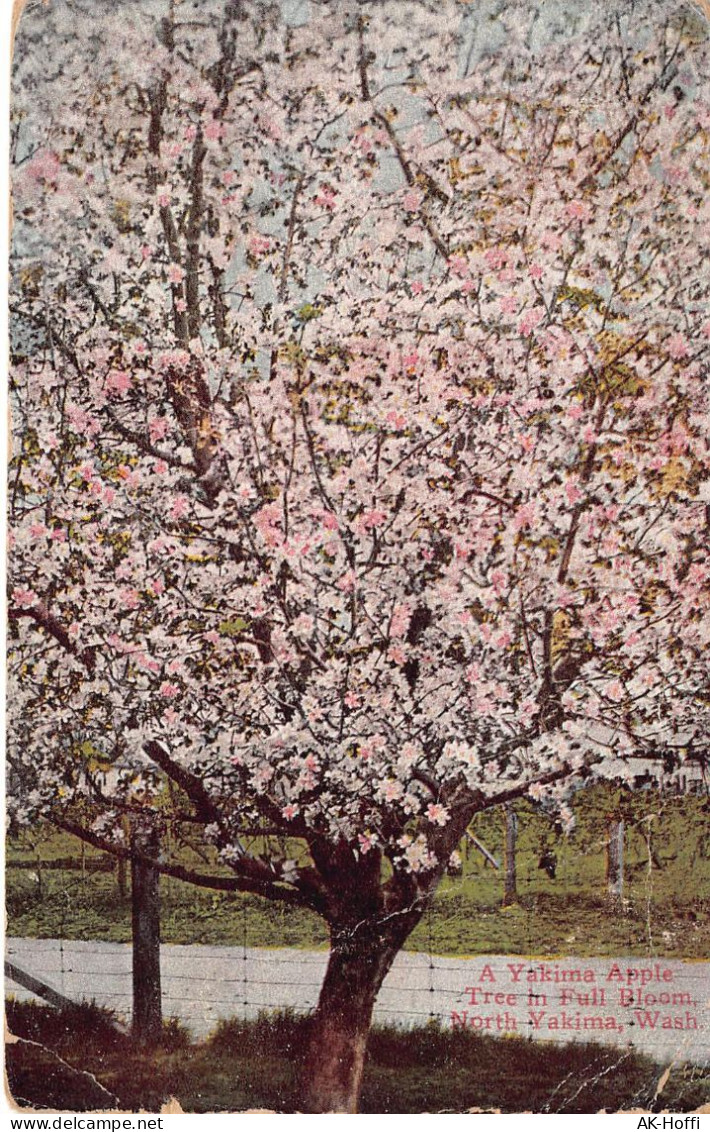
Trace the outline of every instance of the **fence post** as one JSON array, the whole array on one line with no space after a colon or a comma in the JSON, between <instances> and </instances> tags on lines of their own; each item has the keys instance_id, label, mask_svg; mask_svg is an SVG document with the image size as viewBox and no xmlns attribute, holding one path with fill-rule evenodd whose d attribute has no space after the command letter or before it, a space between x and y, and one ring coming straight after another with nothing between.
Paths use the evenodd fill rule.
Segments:
<instances>
[{"instance_id":1,"label":"fence post","mask_svg":"<svg viewBox=\"0 0 710 1132\"><path fill-rule=\"evenodd\" d=\"M606 868L607 888L609 897L614 903L620 902L623 896L624 878L624 819L612 819L609 826L607 844L607 857Z\"/></svg>"},{"instance_id":2,"label":"fence post","mask_svg":"<svg viewBox=\"0 0 710 1132\"><path fill-rule=\"evenodd\" d=\"M157 868L133 857L131 862L132 937L133 945L133 997L132 1034L138 1041L148 1044L156 1042L162 1033L162 1017L160 955L160 900L159 873ZM156 831L136 825L131 832L132 850L156 860L160 850L160 838Z\"/></svg>"},{"instance_id":3,"label":"fence post","mask_svg":"<svg viewBox=\"0 0 710 1132\"><path fill-rule=\"evenodd\" d=\"M503 906L509 906L518 902L517 887L516 860L517 817L512 804L508 803L504 805L505 821L504 872L504 891Z\"/></svg>"}]
</instances>

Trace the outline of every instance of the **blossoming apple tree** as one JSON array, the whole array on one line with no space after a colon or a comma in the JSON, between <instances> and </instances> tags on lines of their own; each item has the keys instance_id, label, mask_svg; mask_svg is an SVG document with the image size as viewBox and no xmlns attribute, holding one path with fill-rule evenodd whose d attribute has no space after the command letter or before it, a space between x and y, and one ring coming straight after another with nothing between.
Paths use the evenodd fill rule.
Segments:
<instances>
[{"instance_id":1,"label":"blossoming apple tree","mask_svg":"<svg viewBox=\"0 0 710 1132\"><path fill-rule=\"evenodd\" d=\"M11 805L17 821L44 814L101 847L122 855L121 814L158 829L167 817L200 831L232 873L190 878L312 909L329 923L331 956L314 1021L304 1106L310 1111L355 1111L373 1002L393 959L427 906L474 812L520 797L562 792L659 745L674 759L698 752L707 729L709 396L708 45L701 17L653 2L641 22L624 0L556 22L519 3L485 22L480 6L437 1L295 5L264 0L179 0L112 7L60 0L25 12L17 41L14 81L13 414L11 632ZM189 875L175 862L158 860L162 872Z\"/></svg>"}]
</instances>

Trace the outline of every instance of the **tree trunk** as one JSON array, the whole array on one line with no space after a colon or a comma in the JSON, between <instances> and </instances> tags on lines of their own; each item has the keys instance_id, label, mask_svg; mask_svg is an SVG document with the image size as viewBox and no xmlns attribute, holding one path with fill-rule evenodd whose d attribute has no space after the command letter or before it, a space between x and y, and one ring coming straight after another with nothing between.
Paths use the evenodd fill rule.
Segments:
<instances>
[{"instance_id":1,"label":"tree trunk","mask_svg":"<svg viewBox=\"0 0 710 1132\"><path fill-rule=\"evenodd\" d=\"M333 934L329 961L317 1008L313 1017L304 1070L303 1111L309 1113L357 1113L367 1042L375 1001L382 983L403 941L384 939L377 933L377 939L367 939L356 929L350 933Z\"/></svg>"},{"instance_id":2,"label":"tree trunk","mask_svg":"<svg viewBox=\"0 0 710 1132\"><path fill-rule=\"evenodd\" d=\"M504 889L503 906L509 906L518 902L516 868L517 817L512 804L508 803L504 806L505 818L504 881Z\"/></svg>"},{"instance_id":3,"label":"tree trunk","mask_svg":"<svg viewBox=\"0 0 710 1132\"><path fill-rule=\"evenodd\" d=\"M132 930L133 950L133 1004L132 1027L133 1036L141 1043L154 1044L162 1034L162 1015L160 961L160 906L159 873L155 867L134 859L131 863ZM159 835L153 831L134 829L131 838L132 848L156 860L159 853Z\"/></svg>"}]
</instances>

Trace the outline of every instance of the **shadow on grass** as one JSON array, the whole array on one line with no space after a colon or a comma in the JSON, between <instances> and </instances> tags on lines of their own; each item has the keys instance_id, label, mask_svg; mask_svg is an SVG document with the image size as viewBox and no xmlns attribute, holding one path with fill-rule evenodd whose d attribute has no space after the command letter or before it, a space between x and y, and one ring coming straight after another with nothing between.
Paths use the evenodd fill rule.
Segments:
<instances>
[{"instance_id":1,"label":"shadow on grass","mask_svg":"<svg viewBox=\"0 0 710 1132\"><path fill-rule=\"evenodd\" d=\"M149 1050L136 1046L128 1035L117 1030L110 1013L91 1004L65 1011L12 1001L7 1006L9 1032L23 1040L6 1045L9 1087L18 1104L75 1111L115 1108L156 1112L169 1097L176 1097L185 1112L237 1112L249 1108L264 1108L286 1113L298 1112L300 1059L307 1042L309 1018L286 1012L264 1014L254 1021L231 1020L220 1023L208 1042L194 1043L177 1021L167 1022L161 1042ZM460 1113L476 1108L513 1112L588 1113L638 1108L687 1112L710 1102L710 1074L689 1066L676 1066L660 1098L655 1098L662 1067L631 1051L580 1043L560 1046L510 1038L498 1038L431 1025L410 1030L393 1027L375 1027L370 1037L360 1111L364 1113Z\"/></svg>"}]
</instances>

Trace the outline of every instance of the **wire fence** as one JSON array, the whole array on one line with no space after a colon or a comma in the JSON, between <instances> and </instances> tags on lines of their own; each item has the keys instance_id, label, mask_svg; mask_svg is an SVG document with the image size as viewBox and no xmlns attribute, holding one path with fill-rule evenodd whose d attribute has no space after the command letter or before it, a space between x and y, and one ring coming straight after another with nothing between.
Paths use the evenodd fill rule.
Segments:
<instances>
[{"instance_id":1,"label":"wire fence","mask_svg":"<svg viewBox=\"0 0 710 1132\"><path fill-rule=\"evenodd\" d=\"M461 871L444 882L441 905L428 913L412 939L413 950L399 955L377 999L375 1021L411 1027L429 1022L536 1040L591 1040L635 1047L663 1059L678 1057L703 1064L710 1060L710 963L647 958L665 954L702 955L703 917L702 881L710 853L707 822L678 824L673 802L666 817L627 823L622 894L611 903L605 867L606 814L573 845L553 835L551 825L526 816L520 824L515 878L520 900L512 909L501 907L505 896L504 823L492 819L463 844ZM295 910L279 910L256 898L212 893L164 877L161 883L163 936L194 941L161 946L163 1017L179 1019L198 1039L207 1036L221 1020L255 1018L261 1010L288 1009L308 1013L316 1004L327 961L323 925ZM130 879L102 856L43 860L38 848L36 860L8 861L8 904L12 937L6 958L72 1000L95 1000L131 1022ZM607 952L610 938L619 958L525 960L524 956L550 952L542 910L558 921L555 952L593 951L597 938ZM9 982L7 991L25 998L28 993ZM110 932L121 943L96 940ZM633 915L623 902L632 897Z\"/></svg>"},{"instance_id":2,"label":"wire fence","mask_svg":"<svg viewBox=\"0 0 710 1132\"><path fill-rule=\"evenodd\" d=\"M630 958L537 960L518 956L485 955L466 959L403 952L398 957L378 997L374 1021L408 1027L435 1020L444 1026L463 1026L474 1031L547 1041L591 1041L635 1048L663 1061L682 1060L706 1066L710 1061L710 963ZM189 945L162 945L161 960L164 1017L178 1019L197 1038L207 1037L222 1019L254 1019L261 1012L282 1009L308 1013L315 1006L328 957L326 952ZM39 977L69 999L95 1001L128 1022L131 1009L131 945L85 941L10 939L6 942L9 962ZM29 998L28 993L8 983L8 992Z\"/></svg>"}]
</instances>

